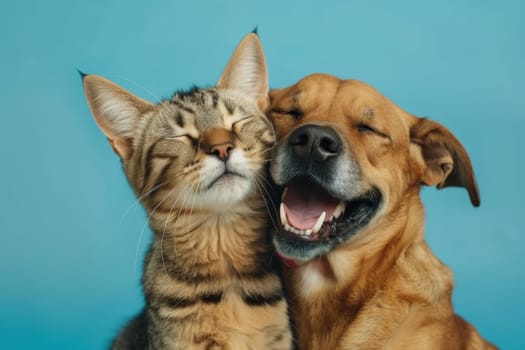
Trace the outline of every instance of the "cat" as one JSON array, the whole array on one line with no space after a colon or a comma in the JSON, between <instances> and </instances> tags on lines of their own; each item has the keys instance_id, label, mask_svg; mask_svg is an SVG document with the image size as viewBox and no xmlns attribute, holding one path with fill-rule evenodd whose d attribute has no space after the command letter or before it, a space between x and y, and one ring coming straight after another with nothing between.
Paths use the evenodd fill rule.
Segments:
<instances>
[{"instance_id":1,"label":"cat","mask_svg":"<svg viewBox=\"0 0 525 350\"><path fill-rule=\"evenodd\" d=\"M146 304L142 312L128 323L112 342L111 349L292 349L292 339L286 301L278 272L272 262L273 251L267 234L269 217L263 196L268 156L276 138L274 128L263 112L268 105L268 83L266 62L257 33L250 33L240 43L226 67L215 88L197 88L177 93L170 99L153 104L133 95L105 78L94 75L83 75L83 82L86 99L96 122L121 160L127 179L147 212L154 238L146 257L142 281Z\"/></svg>"}]
</instances>

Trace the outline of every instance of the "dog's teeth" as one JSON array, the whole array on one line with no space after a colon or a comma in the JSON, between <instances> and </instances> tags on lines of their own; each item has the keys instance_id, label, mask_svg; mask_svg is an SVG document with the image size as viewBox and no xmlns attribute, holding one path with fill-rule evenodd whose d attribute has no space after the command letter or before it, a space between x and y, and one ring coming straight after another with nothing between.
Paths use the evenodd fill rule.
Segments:
<instances>
[{"instance_id":1,"label":"dog's teeth","mask_svg":"<svg viewBox=\"0 0 525 350\"><path fill-rule=\"evenodd\" d=\"M334 211L333 216L335 219L339 218L344 211L346 207L346 203L342 201L337 205L337 206Z\"/></svg>"},{"instance_id":2,"label":"dog's teeth","mask_svg":"<svg viewBox=\"0 0 525 350\"><path fill-rule=\"evenodd\" d=\"M282 200L283 200L287 193L288 189L288 187L285 187L282 194L281 199Z\"/></svg>"},{"instance_id":3,"label":"dog's teeth","mask_svg":"<svg viewBox=\"0 0 525 350\"><path fill-rule=\"evenodd\" d=\"M293 233L297 235L305 235L306 233L306 231L297 229L293 227L288 225L289 224L284 224L284 229L289 232Z\"/></svg>"},{"instance_id":4,"label":"dog's teeth","mask_svg":"<svg viewBox=\"0 0 525 350\"><path fill-rule=\"evenodd\" d=\"M312 234L312 230L311 229L303 230L298 229L287 224L285 224L284 227L285 230L289 232L293 233L297 235L305 235L309 236Z\"/></svg>"},{"instance_id":5,"label":"dog's teeth","mask_svg":"<svg viewBox=\"0 0 525 350\"><path fill-rule=\"evenodd\" d=\"M324 210L323 212L319 217L317 220L317 221L311 229L314 234L318 233L321 227L322 226L326 216L326 212Z\"/></svg>"},{"instance_id":6,"label":"dog's teeth","mask_svg":"<svg viewBox=\"0 0 525 350\"><path fill-rule=\"evenodd\" d=\"M284 205L285 204L281 203L280 208L280 219L282 224L286 226L288 223L285 211Z\"/></svg>"},{"instance_id":7,"label":"dog's teeth","mask_svg":"<svg viewBox=\"0 0 525 350\"><path fill-rule=\"evenodd\" d=\"M313 229L301 230L294 227L289 224L287 218L283 203L281 203L280 208L280 217L284 230L293 233L297 235L304 235L309 236L314 232L313 230L314 228L318 226L317 232L320 228L323 222L326 215L325 211L317 220L321 222L315 224Z\"/></svg>"}]
</instances>

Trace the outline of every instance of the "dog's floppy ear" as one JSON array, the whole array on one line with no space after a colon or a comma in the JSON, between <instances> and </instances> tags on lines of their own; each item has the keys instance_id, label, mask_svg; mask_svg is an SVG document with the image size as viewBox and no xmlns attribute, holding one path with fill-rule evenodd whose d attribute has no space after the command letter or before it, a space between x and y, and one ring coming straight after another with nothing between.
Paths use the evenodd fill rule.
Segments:
<instances>
[{"instance_id":1,"label":"dog's floppy ear","mask_svg":"<svg viewBox=\"0 0 525 350\"><path fill-rule=\"evenodd\" d=\"M431 186L436 185L440 189L450 186L463 187L467 189L472 204L477 207L480 203L480 198L478 189L470 159L465 149L453 134L446 128L438 123L421 117L411 129L411 142L420 146L425 165L424 173L422 175L422 182L427 185Z\"/></svg>"}]
</instances>

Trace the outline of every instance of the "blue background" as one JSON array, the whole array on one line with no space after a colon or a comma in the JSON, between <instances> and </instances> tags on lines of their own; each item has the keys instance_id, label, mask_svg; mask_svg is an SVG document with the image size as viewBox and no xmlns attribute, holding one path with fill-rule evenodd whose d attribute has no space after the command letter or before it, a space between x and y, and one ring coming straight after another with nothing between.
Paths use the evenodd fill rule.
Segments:
<instances>
[{"instance_id":1,"label":"blue background","mask_svg":"<svg viewBox=\"0 0 525 350\"><path fill-rule=\"evenodd\" d=\"M454 303L457 311L503 349L524 349L525 281L523 219L525 215L522 180L525 171L523 151L525 80L525 7L521 1L446 0L434 1L208 1L153 1L103 0L71 1L3 1L0 7L0 187L0 221L2 233L0 247L0 343L3 349L99 349L105 347L118 329L142 304L140 280L143 253L151 238L142 209L137 205L121 170L119 161L94 123L85 101L76 68L108 77L142 97L155 101L191 84L214 84L239 40L257 24L267 57L272 87L287 86L311 72L325 72L369 82L409 112L433 118L450 128L466 146L474 165L482 197L481 208L473 208L464 189L423 190L427 213L427 238L434 251L455 273Z\"/></svg>"}]
</instances>

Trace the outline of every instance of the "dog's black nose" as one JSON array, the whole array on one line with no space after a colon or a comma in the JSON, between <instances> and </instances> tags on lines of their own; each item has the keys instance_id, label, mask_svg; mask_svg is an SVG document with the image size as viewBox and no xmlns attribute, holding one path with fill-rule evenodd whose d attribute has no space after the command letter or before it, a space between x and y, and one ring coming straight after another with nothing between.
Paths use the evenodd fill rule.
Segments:
<instances>
[{"instance_id":1,"label":"dog's black nose","mask_svg":"<svg viewBox=\"0 0 525 350\"><path fill-rule=\"evenodd\" d=\"M308 125L308 124L300 127L293 131L289 138L289 144L294 152L297 156L306 160L312 160L323 161L338 155L342 148L342 143L341 139L335 131L328 127L316 125Z\"/></svg>"}]
</instances>

